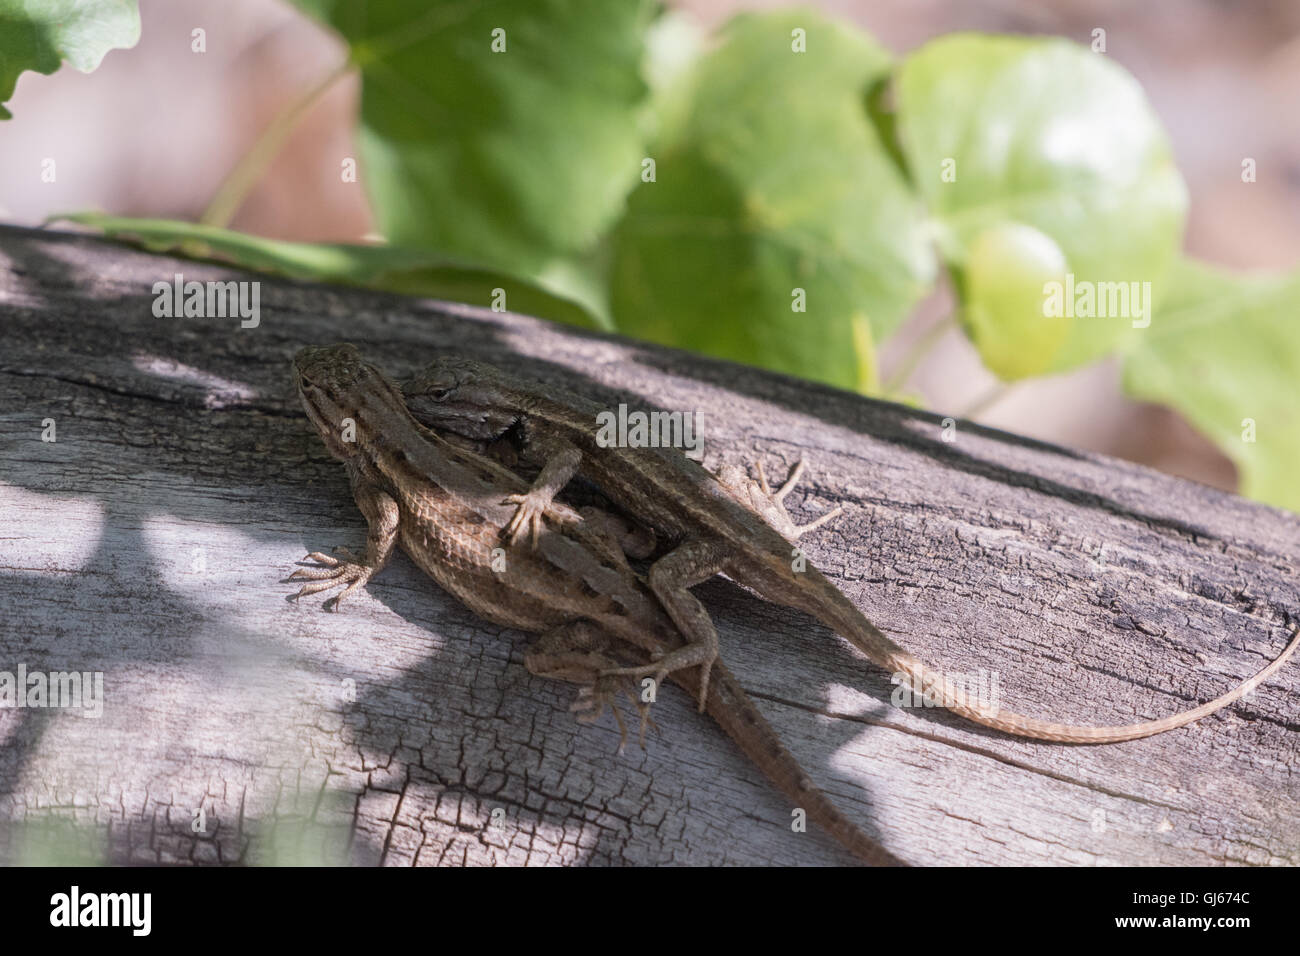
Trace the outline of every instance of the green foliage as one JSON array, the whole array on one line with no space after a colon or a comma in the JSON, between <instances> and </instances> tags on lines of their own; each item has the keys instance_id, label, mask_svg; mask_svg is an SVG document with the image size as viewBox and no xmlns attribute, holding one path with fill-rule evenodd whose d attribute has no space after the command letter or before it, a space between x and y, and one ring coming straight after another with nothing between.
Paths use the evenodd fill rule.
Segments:
<instances>
[{"instance_id":1,"label":"green foliage","mask_svg":"<svg viewBox=\"0 0 1300 956\"><path fill-rule=\"evenodd\" d=\"M65 59L77 70L87 73L94 71L110 49L134 47L140 36L140 19L136 0L0 0L0 119L9 119L12 115L3 105L13 94L18 76L28 70L47 75L54 73Z\"/></svg>"},{"instance_id":2,"label":"green foliage","mask_svg":"<svg viewBox=\"0 0 1300 956\"><path fill-rule=\"evenodd\" d=\"M1183 261L1172 270L1167 280L1168 290L1148 329L1141 330L1140 342L1124 362L1124 386L1130 395L1172 406L1220 446L1239 467L1243 493L1300 513L1300 480L1297 475L1300 446L1300 349L1295 325L1300 298L1300 271L1284 275L1237 275L1201 263Z\"/></svg>"},{"instance_id":3,"label":"green foliage","mask_svg":"<svg viewBox=\"0 0 1300 956\"><path fill-rule=\"evenodd\" d=\"M348 43L363 80L359 135L364 176L381 233L393 244L433 248L464 261L528 276L543 275L552 258L589 251L617 217L639 170L644 134L638 119L649 93L640 71L652 8L646 0L501 0L493 3L414 0L297 0L298 5L336 29Z\"/></svg>"},{"instance_id":4,"label":"green foliage","mask_svg":"<svg viewBox=\"0 0 1300 956\"><path fill-rule=\"evenodd\" d=\"M940 224L940 249L960 281L973 245L986 230L1012 223L1028 224L1050 237L1065 254L1068 270L1088 282L1158 281L1178 253L1187 203L1185 186L1175 166L1163 131L1135 80L1109 59L1065 41L961 34L937 39L908 57L897 76L898 136L916 187ZM1059 371L1087 363L1126 346L1133 332L1131 323L1120 319L1073 322L1057 353L1039 371ZM1012 333L1023 324L1023 315L1008 315ZM1040 337L1032 335L1026 347L1038 349ZM952 178L944 177L945 163L951 162ZM1038 363L1014 363L1021 369Z\"/></svg>"},{"instance_id":5,"label":"green foliage","mask_svg":"<svg viewBox=\"0 0 1300 956\"><path fill-rule=\"evenodd\" d=\"M860 30L801 8L736 17L709 42L677 15L659 16L649 0L501 0L490 4L464 0L294 0L342 36L362 77L361 168L387 247L280 243L181 223L78 217L117 236L289 275L482 303L503 287L511 309L622 332L869 392L877 391L875 349L934 286L942 264L952 279L962 325L987 366L1006 381L1071 369L1110 355L1123 356L1128 390L1179 409L1238 461L1247 493L1300 508L1288 474L1300 460L1300 435L1287 406L1300 365L1300 337L1285 332L1300 297L1300 278L1239 278L1177 259L1188 199L1163 130L1134 78L1105 56L1064 40L960 34L937 39L897 63ZM0 93L20 68L50 63L56 46L26 13L21 34L0 31ZM1150 311L1090 309L1116 283L1150 284ZM1241 420L1255 421L1259 440L1243 443ZM0 0L0 12L36 6Z\"/></svg>"},{"instance_id":6,"label":"green foliage","mask_svg":"<svg viewBox=\"0 0 1300 956\"><path fill-rule=\"evenodd\" d=\"M630 334L858 389L874 377L873 339L890 333L931 285L935 271L921 209L862 109L863 95L890 68L887 54L862 34L807 11L737 17L689 78L688 108L665 129L648 153L656 162L655 181L640 184L615 234L611 292L615 325ZM801 29L808 53L791 51Z\"/></svg>"},{"instance_id":7,"label":"green foliage","mask_svg":"<svg viewBox=\"0 0 1300 956\"><path fill-rule=\"evenodd\" d=\"M305 243L270 240L223 229L174 221L113 217L95 213L82 213L58 218L95 227L116 238L135 241L150 251L182 254L291 278L330 282L486 306L493 305L497 289L504 290L505 305L512 310L580 326L596 327L596 319L577 304L549 293L529 281L460 264L429 250L387 246Z\"/></svg>"}]
</instances>

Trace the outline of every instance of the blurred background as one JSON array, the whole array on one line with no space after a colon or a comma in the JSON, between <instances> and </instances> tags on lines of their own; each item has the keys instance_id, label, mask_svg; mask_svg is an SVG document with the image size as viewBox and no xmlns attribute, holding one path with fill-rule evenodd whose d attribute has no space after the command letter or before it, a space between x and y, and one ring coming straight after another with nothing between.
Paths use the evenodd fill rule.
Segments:
<instances>
[{"instance_id":1,"label":"blurred background","mask_svg":"<svg viewBox=\"0 0 1300 956\"><path fill-rule=\"evenodd\" d=\"M0 220L35 225L52 213L98 208L115 214L197 220L224 177L274 117L340 65L346 53L340 41L281 0L139 0L144 30L137 48L110 52L97 72L86 75L65 67L52 76L22 75L9 106L15 117L0 127ZM1157 0L1139 4L1115 0L870 0L821 0L815 8L860 25L898 55L942 34L963 30L1060 35L1086 45L1094 27L1107 30L1107 53L1137 77L1172 140L1176 161L1191 190L1185 251L1216 263L1241 268L1294 268L1300 259L1300 4L1289 0ZM1120 392L1118 362L1107 361L1072 373L1020 383L973 416L981 422L1034 437L1127 458L1225 489L1236 488L1236 470L1227 458L1172 411L1127 400ZM334 86L303 119L229 225L261 236L308 241L356 241L374 233L362 186L339 181L339 158L358 155L352 136L360 82L355 75ZM909 389L936 411L955 415L979 402L997 382L956 329L947 333L912 376ZM943 289L930 297L883 349L881 377L888 378L910 346L952 308ZM668 4L710 30L740 10L777 8L788 3L729 0L688 0ZM1262 177L1247 190L1241 183L1242 156L1285 174ZM60 158L57 183L40 182L40 162L51 155ZM206 53L191 52L191 30L206 30Z\"/></svg>"}]
</instances>

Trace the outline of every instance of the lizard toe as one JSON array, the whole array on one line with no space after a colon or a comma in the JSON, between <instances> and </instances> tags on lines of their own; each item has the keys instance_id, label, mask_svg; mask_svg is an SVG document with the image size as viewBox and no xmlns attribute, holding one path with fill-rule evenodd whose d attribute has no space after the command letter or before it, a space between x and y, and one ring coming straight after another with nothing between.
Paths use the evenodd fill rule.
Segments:
<instances>
[{"instance_id":1,"label":"lizard toe","mask_svg":"<svg viewBox=\"0 0 1300 956\"><path fill-rule=\"evenodd\" d=\"M318 566L299 568L290 574L286 580L300 580L308 582L287 599L294 601L318 592L344 586L344 590L326 605L336 612L342 600L358 588L364 586L373 574L375 570L359 562L349 550L340 548L336 550L346 554L352 560L342 561L320 552L310 553L306 559L316 562Z\"/></svg>"}]
</instances>

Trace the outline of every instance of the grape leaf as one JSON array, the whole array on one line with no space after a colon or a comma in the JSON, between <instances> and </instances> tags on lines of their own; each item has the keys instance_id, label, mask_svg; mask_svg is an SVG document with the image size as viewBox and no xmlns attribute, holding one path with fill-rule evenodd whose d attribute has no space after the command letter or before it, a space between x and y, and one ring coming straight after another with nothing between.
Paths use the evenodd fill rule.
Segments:
<instances>
[{"instance_id":1,"label":"grape leaf","mask_svg":"<svg viewBox=\"0 0 1300 956\"><path fill-rule=\"evenodd\" d=\"M261 272L292 278L336 283L486 306L498 303L511 310L583 327L599 327L597 322L581 305L553 294L525 280L462 264L430 250L382 245L303 243L267 239L223 229L177 221L104 216L96 212L56 217L100 229L109 237L134 242L153 252L179 253L192 258L218 261Z\"/></svg>"},{"instance_id":2,"label":"grape leaf","mask_svg":"<svg viewBox=\"0 0 1300 956\"><path fill-rule=\"evenodd\" d=\"M140 36L140 18L136 0L0 0L0 120L13 117L3 105L13 94L19 74L28 70L47 75L54 73L64 60L81 72L88 73L95 70L110 49L134 47Z\"/></svg>"},{"instance_id":3,"label":"grape leaf","mask_svg":"<svg viewBox=\"0 0 1300 956\"><path fill-rule=\"evenodd\" d=\"M644 149L640 117L648 92L641 73L646 33L656 7L647 0L512 0L427 3L423 0L296 0L298 5L344 35L363 80L359 137L363 175L382 234L396 245L435 248L458 259L533 277L550 270L556 258L588 251L621 213L624 199L639 172Z\"/></svg>"},{"instance_id":4,"label":"grape leaf","mask_svg":"<svg viewBox=\"0 0 1300 956\"><path fill-rule=\"evenodd\" d=\"M1136 397L1172 406L1212 440L1238 465L1242 494L1300 513L1300 354L1295 324L1300 307L1300 271L1282 275L1236 274L1201 263L1183 260L1169 273L1167 293L1133 351L1124 359L1124 390Z\"/></svg>"},{"instance_id":5,"label":"grape leaf","mask_svg":"<svg viewBox=\"0 0 1300 956\"><path fill-rule=\"evenodd\" d=\"M876 133L863 106L869 89L890 67L887 53L858 31L805 10L739 16L725 27L720 44L692 67L689 103L677 106L650 155L656 160L655 181L638 184L614 237L611 294L615 323L621 332L852 388L874 388L873 342L891 332L933 281L936 267L920 207ZM803 38L807 52L793 50Z\"/></svg>"},{"instance_id":6,"label":"grape leaf","mask_svg":"<svg viewBox=\"0 0 1300 956\"><path fill-rule=\"evenodd\" d=\"M1151 282L1154 296L1162 289L1161 279L1179 251L1187 201L1185 185L1173 162L1169 144L1137 81L1106 57L1064 40L956 34L926 44L903 63L896 80L897 134L914 183L938 221L939 246L955 276L959 294L970 286L964 274L972 248L984 232L1010 224L1031 225L1058 244L1076 281L1090 283ZM1075 317L1055 353L1026 360L1025 366L1060 372L1129 345L1145 316ZM1007 336L988 336L984 340L1002 346ZM1007 315L1008 323L1024 322L1024 316ZM1043 349L1045 344L1025 342L1026 349Z\"/></svg>"}]
</instances>

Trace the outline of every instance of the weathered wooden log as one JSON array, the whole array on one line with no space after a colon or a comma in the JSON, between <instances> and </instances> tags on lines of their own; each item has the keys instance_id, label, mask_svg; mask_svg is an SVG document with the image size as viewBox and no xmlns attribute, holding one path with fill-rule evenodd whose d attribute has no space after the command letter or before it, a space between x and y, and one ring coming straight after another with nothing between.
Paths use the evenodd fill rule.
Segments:
<instances>
[{"instance_id":1,"label":"weathered wooden log","mask_svg":"<svg viewBox=\"0 0 1300 956\"><path fill-rule=\"evenodd\" d=\"M260 325L243 329L238 318L157 318L153 309L155 281L257 278L74 235L0 228L0 672L103 672L103 711L98 720L65 708L0 709L0 860L103 858L117 862L350 862L362 864L834 863L849 858L815 828L792 833L790 806L679 691L666 691L655 709L661 733L618 757L613 719L583 728L567 712L573 689L530 676L520 663L527 638L477 619L400 558L337 615L323 610L324 594L293 605L284 578L307 551L360 542L364 528L338 464L328 457L295 401L288 360L302 344L350 340L388 372L399 376L452 349L616 404L702 411L707 464L764 462L770 475L806 457L811 477L788 501L797 517L844 505L844 515L800 544L877 625L944 670L996 676L1002 706L1054 720L1111 724L1164 716L1220 694L1274 658L1300 615L1300 518L1136 466L958 422L946 432L942 417L739 366L482 309L262 278ZM723 655L814 779L865 829L912 864L1300 864L1300 663L1289 665L1245 700L1190 727L1142 741L1089 748L1026 742L972 726L941 709L890 706L896 687L842 640L808 619L720 579L696 589L720 628Z\"/></svg>"}]
</instances>

